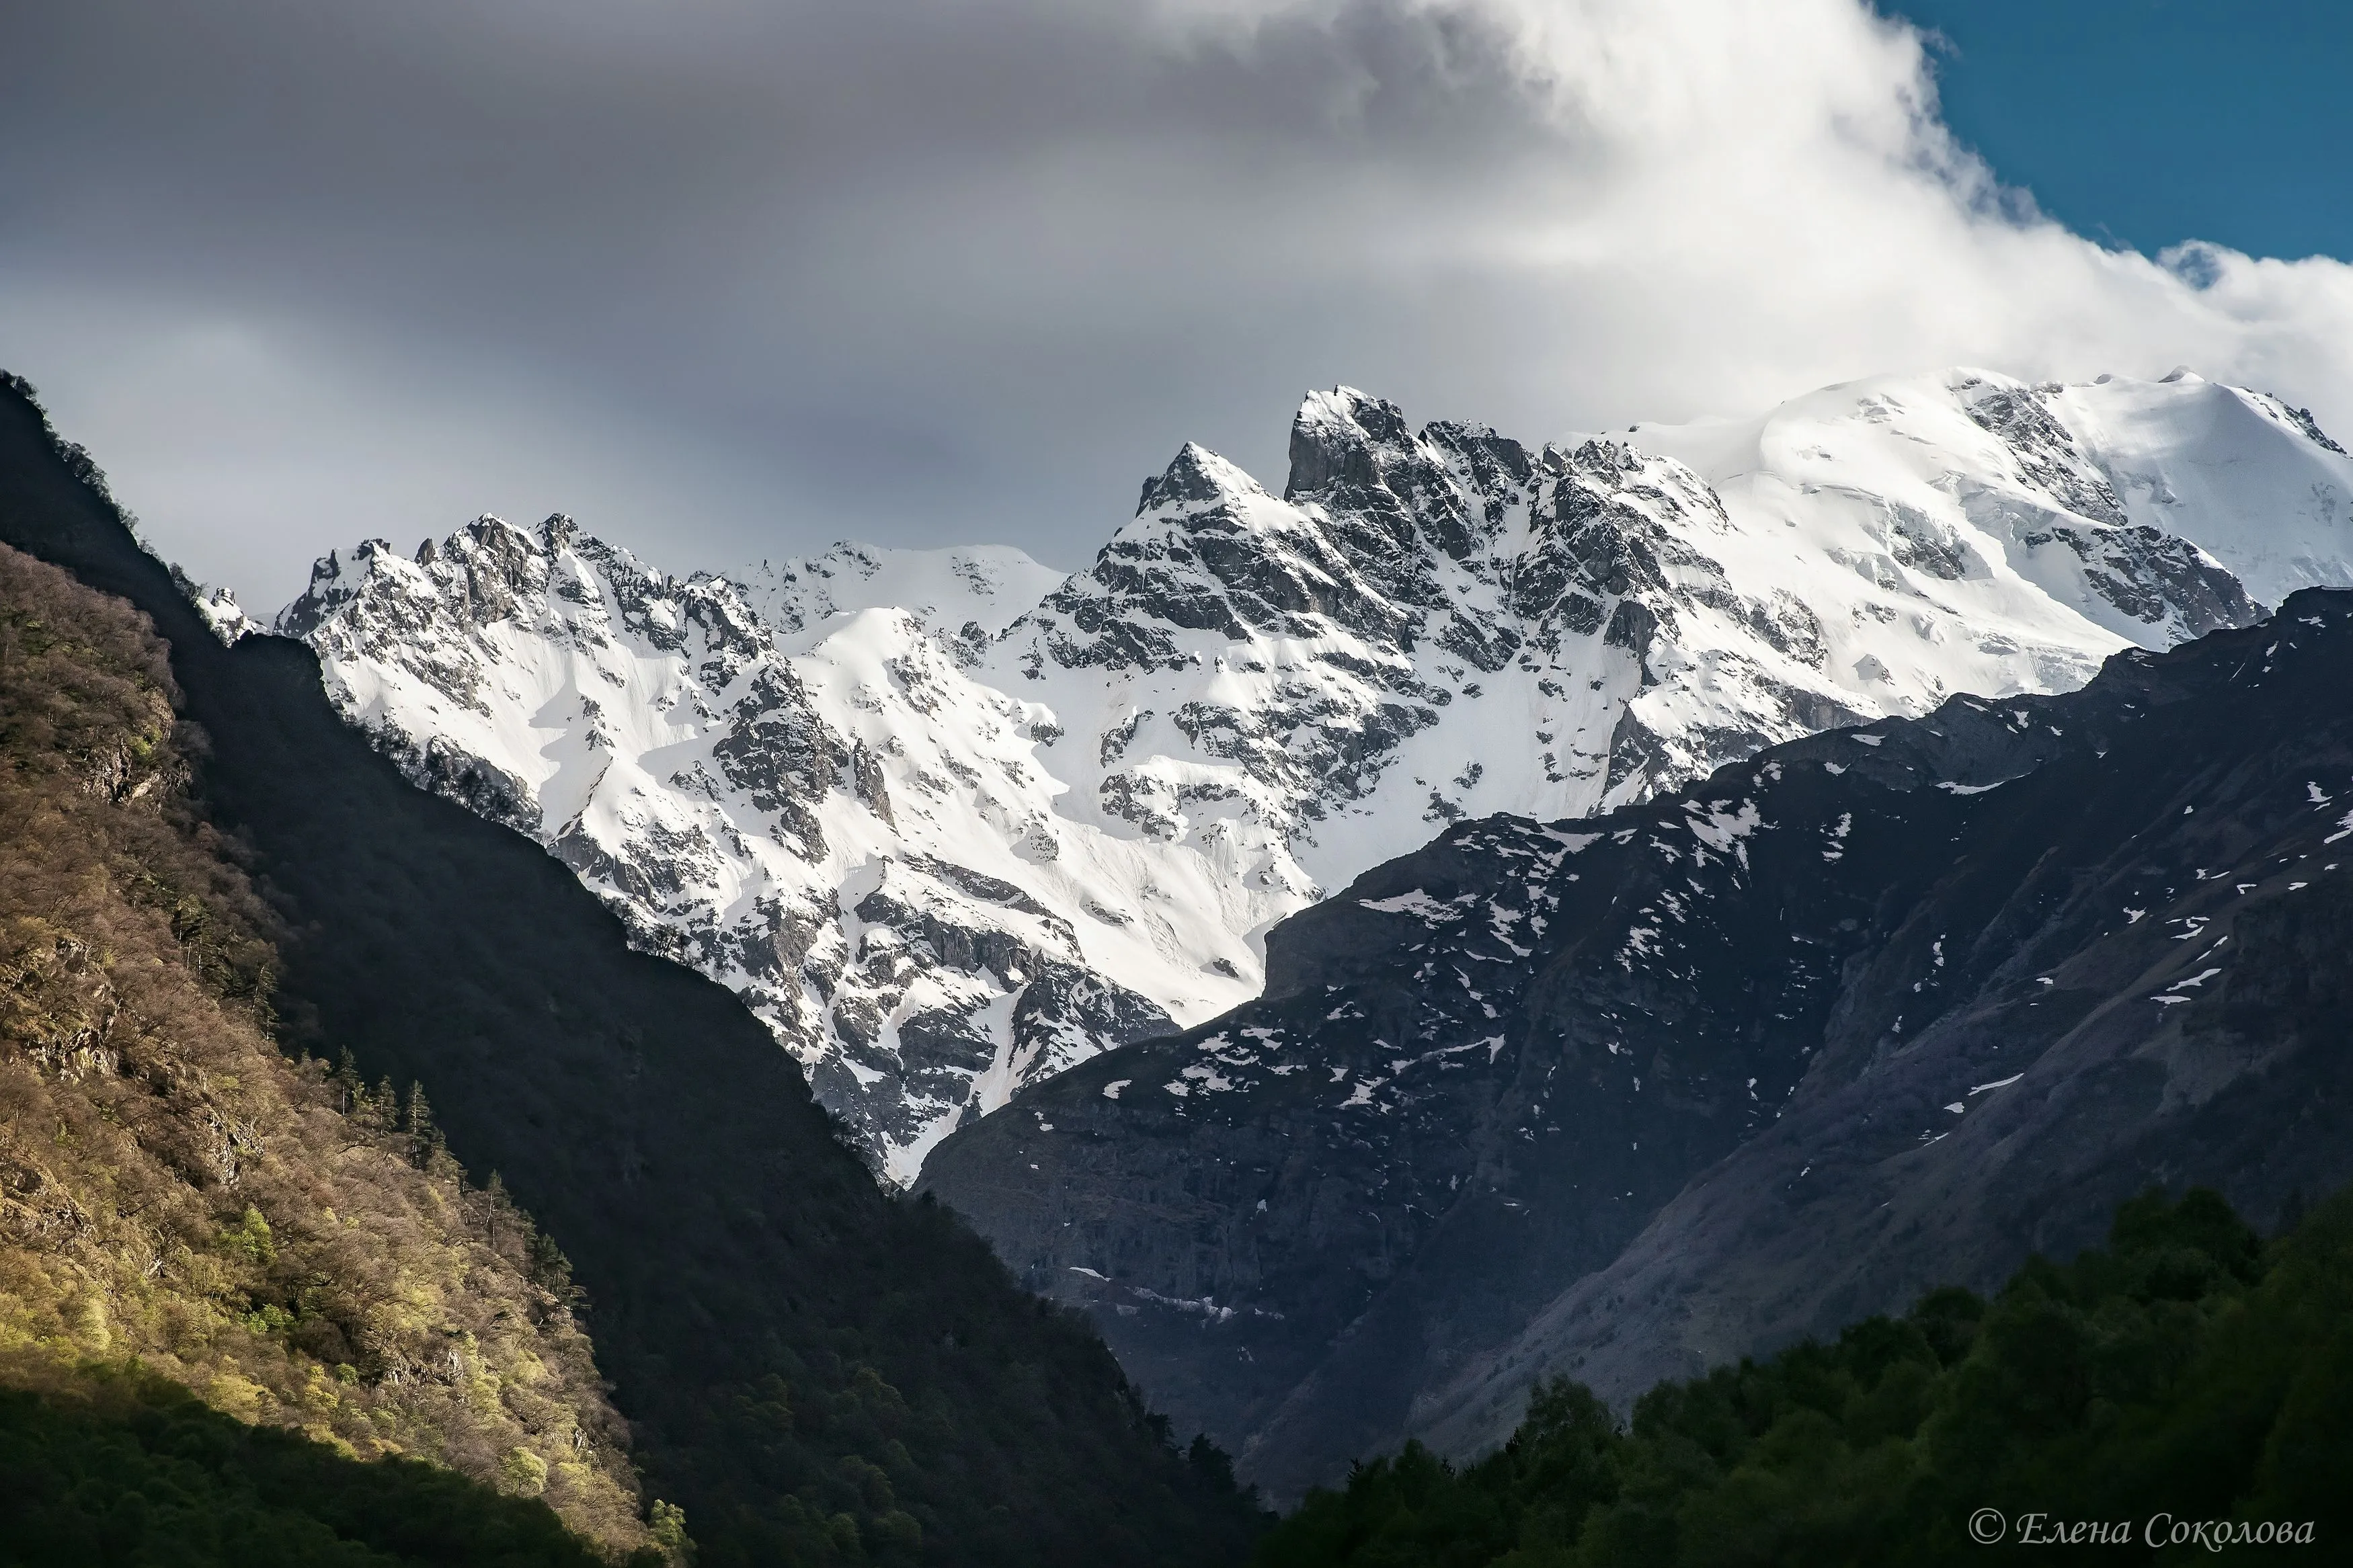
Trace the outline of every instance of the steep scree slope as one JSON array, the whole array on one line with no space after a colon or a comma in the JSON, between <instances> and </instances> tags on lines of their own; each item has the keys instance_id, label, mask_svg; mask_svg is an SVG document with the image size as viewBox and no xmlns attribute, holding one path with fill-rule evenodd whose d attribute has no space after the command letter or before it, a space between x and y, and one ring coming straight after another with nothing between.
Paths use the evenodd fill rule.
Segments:
<instances>
[{"instance_id":1,"label":"steep scree slope","mask_svg":"<svg viewBox=\"0 0 2353 1568\"><path fill-rule=\"evenodd\" d=\"M2206 1181L2263 1219L2353 1176L2343 1117L2353 1013L2342 944L2353 927L2353 595L2304 591L2268 626L2220 632L2168 653L2125 652L2079 694L1949 701L1933 713L1792 742L1681 793L1586 821L1466 823L1271 934L1267 997L1183 1036L1108 1052L940 1146L925 1185L971 1217L1035 1289L1090 1308L1133 1374L1166 1407L1239 1449L1245 1471L1286 1496L1414 1433L1464 1453L1508 1434L1535 1376L1567 1371L1621 1401L1658 1379L1892 1307L1938 1281L1990 1285L2035 1247L2063 1252L2096 1238L2107 1210L2147 1182Z\"/></svg>"}]
</instances>

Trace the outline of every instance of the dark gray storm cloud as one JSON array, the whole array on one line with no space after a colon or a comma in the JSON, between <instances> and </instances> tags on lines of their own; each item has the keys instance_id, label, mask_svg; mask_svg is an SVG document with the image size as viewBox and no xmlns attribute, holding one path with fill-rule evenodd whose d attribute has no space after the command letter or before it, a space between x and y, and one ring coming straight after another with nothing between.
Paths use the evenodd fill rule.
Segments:
<instances>
[{"instance_id":1,"label":"dark gray storm cloud","mask_svg":"<svg viewBox=\"0 0 2353 1568\"><path fill-rule=\"evenodd\" d=\"M1050 0L871 0L837 4L79 0L0 17L0 359L41 383L62 423L95 448L162 548L266 606L290 594L312 553L374 533L409 542L480 510L565 510L673 570L807 549L845 534L907 544L1002 539L1076 565L1127 512L1139 479L1197 437L1277 483L1288 412L1304 387L1343 381L1527 434L1750 407L1841 375L1964 360L2070 375L2195 363L2329 406L2353 405L2353 272L2200 251L2195 267L2105 253L2037 218L1943 137L1915 39L1849 0L1178 0L1119 7Z\"/></svg>"}]
</instances>

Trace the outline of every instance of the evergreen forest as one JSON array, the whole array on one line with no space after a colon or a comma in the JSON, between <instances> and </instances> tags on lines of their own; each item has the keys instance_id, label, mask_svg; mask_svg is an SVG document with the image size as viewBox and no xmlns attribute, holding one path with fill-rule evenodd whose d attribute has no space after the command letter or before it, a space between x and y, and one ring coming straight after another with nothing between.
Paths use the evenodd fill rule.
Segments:
<instances>
[{"instance_id":1,"label":"evergreen forest","mask_svg":"<svg viewBox=\"0 0 2353 1568\"><path fill-rule=\"evenodd\" d=\"M1874 1317L1847 1328L1833 1343L1809 1342L1648 1392L1623 1424L1585 1387L1562 1378L1541 1384L1512 1440L1491 1457L1457 1468L1418 1446L1356 1467L1342 1490L1315 1492L1261 1543L1257 1568L1887 1568L2008 1559L2130 1563L2205 1561L2218 1549L2316 1562L2346 1561L2353 1520L2353 1193L2316 1206L2290 1234L2265 1244L2211 1191L2192 1189L2176 1201L2152 1190L2117 1213L2108 1245L2063 1264L2034 1258L1989 1300L1955 1287L1932 1291L1901 1318Z\"/></svg>"}]
</instances>

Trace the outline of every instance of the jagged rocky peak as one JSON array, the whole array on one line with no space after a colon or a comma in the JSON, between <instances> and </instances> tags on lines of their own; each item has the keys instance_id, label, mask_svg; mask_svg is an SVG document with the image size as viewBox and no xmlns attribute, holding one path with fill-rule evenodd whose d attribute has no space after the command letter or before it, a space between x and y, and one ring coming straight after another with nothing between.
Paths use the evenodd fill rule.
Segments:
<instances>
[{"instance_id":1,"label":"jagged rocky peak","mask_svg":"<svg viewBox=\"0 0 2353 1568\"><path fill-rule=\"evenodd\" d=\"M1145 484L1135 518L1102 549L1090 571L1071 578L1009 634L1015 640L1043 631L1055 662L1166 669L1198 663L1203 649L1184 642L1184 632L1212 633L1221 642L1248 642L1261 636L1314 637L1323 628L1319 618L1337 620L1378 637L1395 637L1403 620L1351 552L1348 540L1319 514L1272 497L1238 467L1196 444L1187 443L1164 473Z\"/></svg>"},{"instance_id":2,"label":"jagged rocky peak","mask_svg":"<svg viewBox=\"0 0 2353 1568\"><path fill-rule=\"evenodd\" d=\"M558 513L529 531L487 514L406 557L384 539L366 540L347 552L332 552L314 564L309 588L275 617L275 630L321 645L336 644L397 665L459 703L479 704L484 673L512 656L502 638L547 635L572 647L618 649L616 635L651 654L682 656L692 647L703 685L722 688L768 651L768 636L732 583L711 575L678 580L648 567L628 552L584 532L570 517Z\"/></svg>"},{"instance_id":3,"label":"jagged rocky peak","mask_svg":"<svg viewBox=\"0 0 2353 1568\"><path fill-rule=\"evenodd\" d=\"M535 535L486 512L438 543L427 537L406 560L384 538L364 539L347 552L332 551L314 563L306 592L279 613L273 627L282 635L304 637L339 608L362 597L389 563L413 567L437 584L459 587L469 616L481 626L512 614L520 595L534 594L544 587L549 555L570 542L576 532L567 517L550 516Z\"/></svg>"},{"instance_id":4,"label":"jagged rocky peak","mask_svg":"<svg viewBox=\"0 0 2353 1568\"><path fill-rule=\"evenodd\" d=\"M1535 459L1527 447L1491 428L1451 421L1437 421L1424 426L1423 440L1439 450L1464 489L1486 500L1485 521L1492 528L1501 525L1502 510L1534 475Z\"/></svg>"},{"instance_id":5,"label":"jagged rocky peak","mask_svg":"<svg viewBox=\"0 0 2353 1568\"><path fill-rule=\"evenodd\" d=\"M1415 433L1398 405L1350 388L1339 387L1305 397L1292 425L1285 499L1318 509L1340 526L1343 544L1377 561L1423 544L1457 562L1468 561L1499 531L1530 466L1525 449L1493 431L1453 424L1433 425Z\"/></svg>"},{"instance_id":6,"label":"jagged rocky peak","mask_svg":"<svg viewBox=\"0 0 2353 1568\"><path fill-rule=\"evenodd\" d=\"M1187 441L1164 472L1145 480L1136 510L1136 516L1166 509L1187 511L1205 506L1214 507L1234 498L1265 494L1259 483L1237 466L1196 442Z\"/></svg>"},{"instance_id":7,"label":"jagged rocky peak","mask_svg":"<svg viewBox=\"0 0 2353 1568\"><path fill-rule=\"evenodd\" d=\"M1586 437L1534 450L1490 428L1441 420L1414 431L1397 405L1341 386L1306 397L1293 423L1286 500L1324 515L1343 547L1365 545L1369 565L1417 546L1490 577L1507 576L1514 557L1562 532L1632 527L1638 533L1726 521L1723 504L1704 480L1680 463L1615 441ZM1386 536L1349 527L1367 518L1386 522Z\"/></svg>"},{"instance_id":8,"label":"jagged rocky peak","mask_svg":"<svg viewBox=\"0 0 2353 1568\"><path fill-rule=\"evenodd\" d=\"M1229 461L1191 442L1142 490L1136 521L1108 542L1092 567L1045 606L1069 615L1096 643L1065 649L1098 660L1147 662L1191 656L1127 637L1099 639L1110 618L1105 599L1190 630L1214 630L1237 642L1261 636L1315 637L1336 626L1386 647L1410 649L1430 614L1455 607L1434 566L1439 560L1469 563L1501 529L1531 466L1525 449L1492 432L1443 425L1416 435L1396 405L1345 387L1306 396L1293 424L1290 479L1280 500Z\"/></svg>"},{"instance_id":9,"label":"jagged rocky peak","mask_svg":"<svg viewBox=\"0 0 2353 1568\"><path fill-rule=\"evenodd\" d=\"M1285 908L1220 890L1225 875L1188 850L1142 861L1096 830L1057 820L1054 782L1031 755L1051 715L970 679L957 647L910 609L855 605L859 586L878 578L923 590L927 608L974 620L993 595L1055 575L1015 552L888 552L848 545L743 587L725 576L669 577L558 517L532 532L484 519L406 558L377 541L332 557L280 622L319 649L331 695L418 783L537 838L622 915L635 945L691 964L734 988L803 1063L820 1099L847 1122L881 1175L903 1183L946 1130L1085 1054L1238 1001L1257 964L1246 933ZM782 638L749 603L765 593L822 616Z\"/></svg>"},{"instance_id":10,"label":"jagged rocky peak","mask_svg":"<svg viewBox=\"0 0 2353 1568\"><path fill-rule=\"evenodd\" d=\"M2353 583L2353 466L2274 400L2195 379L2053 386L1956 370L1828 387L1757 416L1532 443L1459 422L1412 426L1399 406L1343 387L1303 400L1282 495L1198 445L1184 446L1086 568L1069 578L1003 546L905 552L854 543L719 574L668 577L560 518L530 531L485 518L406 558L377 542L330 557L279 626L316 647L336 700L421 782L541 839L622 913L636 940L733 985L795 1053L881 1171L907 1181L937 1138L1107 1041L1205 1019L1256 993L1271 925L1453 821L1504 814L1551 821L1635 803L1771 744L1845 722L1929 712L1953 694L2072 689L2122 647L2164 647L2314 583Z\"/></svg>"},{"instance_id":11,"label":"jagged rocky peak","mask_svg":"<svg viewBox=\"0 0 2353 1568\"><path fill-rule=\"evenodd\" d=\"M195 582L175 563L167 567L175 588L194 606L212 634L226 646L233 646L246 636L259 634L266 629L241 607L231 589Z\"/></svg>"},{"instance_id":12,"label":"jagged rocky peak","mask_svg":"<svg viewBox=\"0 0 2353 1568\"><path fill-rule=\"evenodd\" d=\"M1721 566L1703 552L1708 535L1728 531L1729 519L1722 500L1706 482L1681 464L1611 442L1587 439L1572 447L1546 447L1532 478L1527 538L1504 575L1514 611L1535 622L1539 638L1553 647L1563 629L1589 634L1611 598L1617 601L1609 645L1639 650L1642 645L1627 627L1671 622L1680 586L1728 604L1736 600Z\"/></svg>"},{"instance_id":13,"label":"jagged rocky peak","mask_svg":"<svg viewBox=\"0 0 2353 1568\"><path fill-rule=\"evenodd\" d=\"M1413 490L1416 469L1427 465L1428 458L1399 407L1345 386L1309 395L1303 400L1292 426L1289 448L1290 473L1284 494L1286 500L1329 496L1343 500L1379 491Z\"/></svg>"}]
</instances>

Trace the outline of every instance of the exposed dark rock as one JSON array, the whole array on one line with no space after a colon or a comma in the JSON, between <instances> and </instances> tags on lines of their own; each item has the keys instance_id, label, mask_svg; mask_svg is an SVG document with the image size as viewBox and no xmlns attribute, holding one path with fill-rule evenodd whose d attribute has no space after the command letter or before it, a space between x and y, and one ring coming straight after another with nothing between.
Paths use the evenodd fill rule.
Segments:
<instances>
[{"instance_id":1,"label":"exposed dark rock","mask_svg":"<svg viewBox=\"0 0 2353 1568\"><path fill-rule=\"evenodd\" d=\"M1920 721L1888 721L1777 746L1692 788L1588 822L1468 821L1270 933L1264 999L1183 1035L1106 1054L1031 1094L1029 1114L961 1130L927 1163L928 1187L972 1216L1032 1288L1090 1309L1130 1369L1170 1408L1236 1449L1244 1471L1286 1497L1414 1434L1465 1455L1507 1434L1535 1376L1570 1372L1621 1402L1652 1382L1895 1307L1934 1283L1994 1283L2034 1247L2063 1252L2094 1240L2118 1201L2146 1184L2211 1183L2255 1216L2353 1177L2353 1024L2333 947L2353 919L2353 595L2307 591L2266 626L2218 633L2167 654L2125 653L2073 696L1953 700Z\"/></svg>"}]
</instances>

